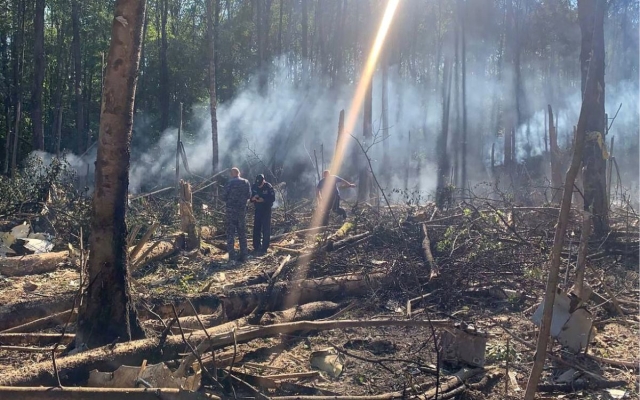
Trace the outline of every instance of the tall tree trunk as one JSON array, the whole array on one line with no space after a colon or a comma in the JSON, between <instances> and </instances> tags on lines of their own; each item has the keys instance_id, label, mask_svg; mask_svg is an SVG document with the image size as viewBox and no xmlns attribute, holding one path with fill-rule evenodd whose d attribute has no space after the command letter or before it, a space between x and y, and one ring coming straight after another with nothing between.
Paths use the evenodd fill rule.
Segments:
<instances>
[{"instance_id":1,"label":"tall tree trunk","mask_svg":"<svg viewBox=\"0 0 640 400\"><path fill-rule=\"evenodd\" d=\"M17 23L18 29L16 33L16 40L14 64L14 91L15 101L14 99L15 109L13 139L11 143L11 176L15 177L17 170L17 162L20 140L20 128L22 113L22 82L25 45L24 47L25 21L25 0L19 2L19 11L17 14Z\"/></svg>"},{"instance_id":2,"label":"tall tree trunk","mask_svg":"<svg viewBox=\"0 0 640 400\"><path fill-rule=\"evenodd\" d=\"M129 179L128 175L130 160L129 145L132 131L135 93L145 12L145 0L117 0L112 25L112 37L108 56L100 123L98 151L96 165L96 181L93 201L92 228L90 239L91 252L88 264L88 279L90 283L79 311L76 338L76 347L83 343L91 348L117 341L125 341L144 337L131 297L126 244L127 231L125 217Z\"/></svg>"},{"instance_id":3,"label":"tall tree trunk","mask_svg":"<svg viewBox=\"0 0 640 400\"><path fill-rule=\"evenodd\" d=\"M168 45L167 30L168 8L168 0L159 0L160 4L161 31L160 60L159 105L160 103L160 131L163 132L169 127L169 109L170 105L169 82L169 75L167 53Z\"/></svg>"},{"instance_id":4,"label":"tall tree trunk","mask_svg":"<svg viewBox=\"0 0 640 400\"><path fill-rule=\"evenodd\" d=\"M141 47L141 56L139 77L140 75L136 98L142 100L136 104L136 108L134 110L134 115L139 108L147 109L149 106L146 94L146 86L148 72L146 64L146 45L145 47L148 29L149 16L146 12L143 28L143 37ZM102 53L101 76L101 94L102 96L104 85L104 53ZM145 103L141 102L145 99Z\"/></svg>"},{"instance_id":5,"label":"tall tree trunk","mask_svg":"<svg viewBox=\"0 0 640 400\"><path fill-rule=\"evenodd\" d=\"M442 84L442 98L443 108L442 129L437 141L436 147L438 154L438 169L436 195L436 203L438 207L441 207L451 200L451 195L448 187L450 179L450 164L449 155L447 151L451 95L451 88L452 84L451 73L451 60L445 57L444 74Z\"/></svg>"},{"instance_id":6,"label":"tall tree trunk","mask_svg":"<svg viewBox=\"0 0 640 400\"><path fill-rule=\"evenodd\" d=\"M12 100L11 91L7 90L3 99L5 128L5 151L6 153L3 159L3 169L4 175L8 173L8 160L11 136L11 106ZM3 78L5 87L10 89L11 85L10 82L8 48L7 34L4 30L0 30L0 72Z\"/></svg>"},{"instance_id":7,"label":"tall tree trunk","mask_svg":"<svg viewBox=\"0 0 640 400\"><path fill-rule=\"evenodd\" d=\"M373 94L372 89L373 83L371 79L368 84L367 90L365 95L363 111L363 146L366 150L371 142L372 134L372 96ZM364 159L365 155L359 155L360 162L358 166L360 171L359 173L358 196L358 201L367 201L371 190L370 173L367 161Z\"/></svg>"},{"instance_id":8,"label":"tall tree trunk","mask_svg":"<svg viewBox=\"0 0 640 400\"><path fill-rule=\"evenodd\" d=\"M578 12L582 38L580 58L581 68L583 101L588 112L585 128L587 137L583 157L584 209L593 213L594 234L603 236L608 230L608 208L606 195L605 124L605 77L604 18L607 5L605 0L578 0ZM586 86L587 78L596 80L597 84L590 88Z\"/></svg>"},{"instance_id":9,"label":"tall tree trunk","mask_svg":"<svg viewBox=\"0 0 640 400\"><path fill-rule=\"evenodd\" d=\"M218 9L215 4L215 0L206 0L207 26L207 30L209 74L209 85L210 107L211 127L212 131L211 135L212 145L212 172L214 173L218 170L219 158L217 120L216 76L216 72L215 55L216 47L214 31L214 13L217 13Z\"/></svg>"},{"instance_id":10,"label":"tall tree trunk","mask_svg":"<svg viewBox=\"0 0 640 400\"><path fill-rule=\"evenodd\" d=\"M388 48L384 50L382 62L381 103L382 124L383 154L382 163L383 179L385 184L389 184L390 175L389 152L389 138L388 93L388 69L389 53Z\"/></svg>"},{"instance_id":11,"label":"tall tree trunk","mask_svg":"<svg viewBox=\"0 0 640 400\"><path fill-rule=\"evenodd\" d=\"M302 37L301 38L301 54L303 61L303 66L306 61L308 57L308 0L301 0L302 9L301 16Z\"/></svg>"},{"instance_id":12,"label":"tall tree trunk","mask_svg":"<svg viewBox=\"0 0 640 400\"><path fill-rule=\"evenodd\" d=\"M42 97L45 69L44 42L44 26L45 0L36 0L35 4L34 27L34 84L32 94L32 115L33 137L33 150L44 150L44 133L42 111Z\"/></svg>"},{"instance_id":13,"label":"tall tree trunk","mask_svg":"<svg viewBox=\"0 0 640 400\"><path fill-rule=\"evenodd\" d=\"M283 12L284 0L280 0L279 5L279 12L278 33L278 43L277 53L279 57L282 53L282 41L283 19Z\"/></svg>"},{"instance_id":14,"label":"tall tree trunk","mask_svg":"<svg viewBox=\"0 0 640 400\"><path fill-rule=\"evenodd\" d=\"M461 70L462 92L462 123L461 164L461 177L463 193L467 186L467 118L467 106L466 83L466 32L465 27L467 22L466 15L466 2L462 2L462 7L461 40L462 38L461 47L461 57L462 65L461 63L462 72Z\"/></svg>"},{"instance_id":15,"label":"tall tree trunk","mask_svg":"<svg viewBox=\"0 0 640 400\"><path fill-rule=\"evenodd\" d=\"M80 30L79 7L78 0L71 0L72 18L72 28L73 34L72 45L72 49L74 61L74 83L76 107L76 148L78 153L82 154L86 149L85 145L86 141L84 115L82 89L82 68L81 53Z\"/></svg>"},{"instance_id":16,"label":"tall tree trunk","mask_svg":"<svg viewBox=\"0 0 640 400\"><path fill-rule=\"evenodd\" d=\"M61 141L62 113L62 95L64 88L64 83L66 80L62 78L66 75L67 70L63 65L65 57L65 54L63 50L64 42L64 32L61 21L57 21L56 25L57 33L57 42L58 50L55 69L56 85L54 96L54 109L53 128L55 131L55 152L57 157L60 157ZM64 70L65 74L62 74Z\"/></svg>"}]
</instances>

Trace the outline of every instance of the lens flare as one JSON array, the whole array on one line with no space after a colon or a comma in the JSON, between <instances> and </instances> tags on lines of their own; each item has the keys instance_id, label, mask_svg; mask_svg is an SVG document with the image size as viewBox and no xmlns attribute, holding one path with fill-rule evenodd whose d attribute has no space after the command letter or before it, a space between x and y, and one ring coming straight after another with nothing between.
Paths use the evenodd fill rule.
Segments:
<instances>
[{"instance_id":1,"label":"lens flare","mask_svg":"<svg viewBox=\"0 0 640 400\"><path fill-rule=\"evenodd\" d=\"M347 113L345 120L343 133L337 142L335 154L334 154L329 168L332 174L338 174L340 170L348 143L361 111L368 86L371 82L377 63L387 35L400 0L389 0L368 57L363 71ZM329 196L324 196L322 201L317 206L313 214L311 222L312 227L318 226L322 218L322 210L329 206L327 203ZM300 279L307 276L309 257L299 257L294 279ZM297 304L298 291L293 291L285 303L294 305ZM310 233L307 235L312 235L315 233Z\"/></svg>"}]
</instances>

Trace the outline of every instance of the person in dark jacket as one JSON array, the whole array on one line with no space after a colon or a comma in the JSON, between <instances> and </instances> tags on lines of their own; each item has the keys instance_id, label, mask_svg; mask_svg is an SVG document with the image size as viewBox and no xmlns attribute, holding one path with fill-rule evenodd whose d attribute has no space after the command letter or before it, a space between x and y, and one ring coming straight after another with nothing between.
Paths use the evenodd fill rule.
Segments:
<instances>
[{"instance_id":1,"label":"person in dark jacket","mask_svg":"<svg viewBox=\"0 0 640 400\"><path fill-rule=\"evenodd\" d=\"M231 178L226 185L221 198L225 202L226 208L227 238L227 247L229 255L229 261L233 263L235 256L234 244L236 232L237 232L240 250L240 256L237 261L244 261L248 254L246 232L246 218L247 202L251 197L251 186L248 180L241 177L238 168L233 167L230 172Z\"/></svg>"},{"instance_id":2,"label":"person in dark jacket","mask_svg":"<svg viewBox=\"0 0 640 400\"><path fill-rule=\"evenodd\" d=\"M251 201L255 206L255 210L253 234L253 243L254 253L258 255L266 253L270 243L272 205L275 201L275 192L272 185L265 181L264 175L260 174L256 178L254 185L252 187L252 194Z\"/></svg>"},{"instance_id":3,"label":"person in dark jacket","mask_svg":"<svg viewBox=\"0 0 640 400\"><path fill-rule=\"evenodd\" d=\"M323 177L319 182L317 186L316 191L319 206L322 210L322 225L324 226L328 224L329 220L329 215L332 210L338 214L345 220L347 216L346 210L340 207L340 195L338 185L340 183L348 187L355 187L356 185L345 180L335 175L331 175L329 170L325 170L323 173Z\"/></svg>"}]
</instances>

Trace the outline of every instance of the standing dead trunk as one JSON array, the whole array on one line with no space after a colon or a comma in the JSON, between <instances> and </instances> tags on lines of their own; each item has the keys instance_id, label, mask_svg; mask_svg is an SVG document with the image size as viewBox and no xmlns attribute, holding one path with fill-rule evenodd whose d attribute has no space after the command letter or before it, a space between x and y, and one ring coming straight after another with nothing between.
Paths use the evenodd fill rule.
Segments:
<instances>
[{"instance_id":1,"label":"standing dead trunk","mask_svg":"<svg viewBox=\"0 0 640 400\"><path fill-rule=\"evenodd\" d=\"M212 173L216 172L218 168L219 160L218 135L217 124L217 108L216 85L216 70L215 55L216 47L214 31L214 15L218 10L213 0L206 0L207 26L207 40L209 75L209 85L210 107L211 127L212 131L211 135L212 145Z\"/></svg>"},{"instance_id":2,"label":"standing dead trunk","mask_svg":"<svg viewBox=\"0 0 640 400\"><path fill-rule=\"evenodd\" d=\"M42 116L42 97L45 69L44 44L44 26L45 0L36 0L34 20L34 76L32 96L32 115L33 137L33 150L44 150L44 132Z\"/></svg>"},{"instance_id":3,"label":"standing dead trunk","mask_svg":"<svg viewBox=\"0 0 640 400\"><path fill-rule=\"evenodd\" d=\"M557 203L562 197L562 181L560 159L559 149L557 141L557 134L556 127L554 123L553 112L551 105L548 105L548 111L549 117L548 121L549 125L549 135L551 174L552 196L552 202Z\"/></svg>"},{"instance_id":4,"label":"standing dead trunk","mask_svg":"<svg viewBox=\"0 0 640 400\"><path fill-rule=\"evenodd\" d=\"M74 84L76 108L76 148L78 153L81 154L87 149L85 147L86 139L84 132L85 128L82 89L82 69L81 52L80 33L79 4L78 0L71 0L72 20L72 51L74 62Z\"/></svg>"},{"instance_id":5,"label":"standing dead trunk","mask_svg":"<svg viewBox=\"0 0 640 400\"><path fill-rule=\"evenodd\" d=\"M83 343L91 348L117 341L125 341L144 337L131 297L126 242L127 233L125 215L129 179L128 175L130 160L129 145L132 131L135 93L140 57L140 52L145 11L145 0L117 0L112 25L112 36L107 61L95 173L95 190L93 199L92 228L90 239L91 251L88 264L88 279L90 283L79 311L76 347Z\"/></svg>"},{"instance_id":6,"label":"standing dead trunk","mask_svg":"<svg viewBox=\"0 0 640 400\"><path fill-rule=\"evenodd\" d=\"M192 194L191 185L187 182L180 180L180 205L181 227L182 232L188 234L184 243L185 250L189 251L200 248L200 239L197 232L196 221L193 213L192 200Z\"/></svg>"},{"instance_id":7,"label":"standing dead trunk","mask_svg":"<svg viewBox=\"0 0 640 400\"><path fill-rule=\"evenodd\" d=\"M582 38L580 58L581 67L583 102L588 111L588 115L586 123L586 145L582 161L584 166L583 176L584 192L584 209L593 212L593 226L595 235L604 235L608 230L608 207L606 195L606 191L605 106L605 68L604 21L607 4L606 0L578 0L578 13ZM592 90L587 87L587 76L597 81Z\"/></svg>"}]
</instances>

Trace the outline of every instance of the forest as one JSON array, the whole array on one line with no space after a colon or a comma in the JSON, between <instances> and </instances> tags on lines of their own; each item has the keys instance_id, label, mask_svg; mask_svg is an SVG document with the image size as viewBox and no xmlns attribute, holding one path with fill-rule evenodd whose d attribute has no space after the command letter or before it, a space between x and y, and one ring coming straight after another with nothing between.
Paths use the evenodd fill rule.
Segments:
<instances>
[{"instance_id":1,"label":"forest","mask_svg":"<svg viewBox=\"0 0 640 400\"><path fill-rule=\"evenodd\" d=\"M329 400L568 398L629 399L640 395L638 346L639 316L640 153L640 1L625 0L0 0L0 399L106 398L239 398ZM253 201L237 212L228 195L238 171L251 183L258 173L273 187L274 198L268 214L270 239L260 254L254 240L265 208ZM234 260L233 230L254 232L253 253ZM342 177L335 197L321 195L324 172Z\"/></svg>"}]
</instances>

